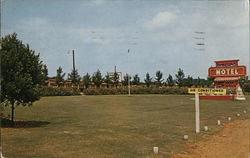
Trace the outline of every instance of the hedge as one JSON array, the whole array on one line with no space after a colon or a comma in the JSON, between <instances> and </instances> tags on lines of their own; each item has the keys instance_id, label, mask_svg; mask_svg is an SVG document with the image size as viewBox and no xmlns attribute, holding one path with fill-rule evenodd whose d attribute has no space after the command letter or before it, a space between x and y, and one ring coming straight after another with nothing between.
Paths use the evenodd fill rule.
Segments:
<instances>
[{"instance_id":1,"label":"hedge","mask_svg":"<svg viewBox=\"0 0 250 158\"><path fill-rule=\"evenodd\" d=\"M76 88L72 88L56 87L42 87L40 90L41 97L42 96L67 96L76 95L80 95L80 91Z\"/></svg>"},{"instance_id":2,"label":"hedge","mask_svg":"<svg viewBox=\"0 0 250 158\"><path fill-rule=\"evenodd\" d=\"M131 94L187 94L188 91L187 88L170 88L166 87L160 88L155 88L137 87L132 87L131 90ZM100 88L98 89L85 89L83 90L83 94L88 95L115 95L124 94L128 94L128 89L126 88L116 88L118 89L112 88Z\"/></svg>"}]
</instances>

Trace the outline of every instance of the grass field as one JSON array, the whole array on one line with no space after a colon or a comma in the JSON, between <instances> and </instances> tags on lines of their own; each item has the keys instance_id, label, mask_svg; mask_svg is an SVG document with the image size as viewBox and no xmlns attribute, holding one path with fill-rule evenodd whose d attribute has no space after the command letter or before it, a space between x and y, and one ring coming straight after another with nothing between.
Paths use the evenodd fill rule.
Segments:
<instances>
[{"instance_id":1,"label":"grass field","mask_svg":"<svg viewBox=\"0 0 250 158\"><path fill-rule=\"evenodd\" d=\"M233 120L248 118L250 112L244 115L243 110L248 110L250 101L250 97L245 101L200 101L201 121L201 127L207 125L210 129L208 133L203 131L198 135L195 134L194 100L190 100L195 96L139 95L130 97L126 96L82 96L60 97L45 97L36 103L31 107L20 107L16 108L16 120L20 120L25 121L26 126L17 128L10 128L6 127L2 129L2 143L4 156L11 158L135 158L168 157L173 152L180 152L186 142L198 141L205 137L214 133L221 128L215 124L219 118L223 124L228 122L227 117L231 116ZM154 146L158 146L160 150L160 155L154 155L152 150ZM189 134L189 140L185 141L182 139L184 134ZM4 109L5 117L9 113L8 109ZM235 116L237 113L241 113L240 117Z\"/></svg>"}]
</instances>

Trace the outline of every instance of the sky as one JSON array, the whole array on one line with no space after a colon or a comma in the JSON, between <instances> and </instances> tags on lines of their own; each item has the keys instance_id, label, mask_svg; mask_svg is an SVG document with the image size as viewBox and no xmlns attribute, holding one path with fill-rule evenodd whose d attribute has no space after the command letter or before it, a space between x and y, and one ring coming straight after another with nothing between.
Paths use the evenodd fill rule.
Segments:
<instances>
[{"instance_id":1,"label":"sky","mask_svg":"<svg viewBox=\"0 0 250 158\"><path fill-rule=\"evenodd\" d=\"M16 32L20 40L29 45L36 53L40 53L40 57L44 64L48 66L50 76L56 75L56 70L60 65L65 73L70 73L72 69L72 50L75 50L76 66L81 77L87 73L93 74L98 68L104 76L108 72L113 72L116 65L118 71L132 75L138 73L142 81L148 71L153 78L158 70L162 72L165 80L170 73L173 77L180 67L186 75L190 75L196 77L207 78L208 68L215 65L214 61L220 60L239 59L239 64L247 66L249 71L249 2L246 0L186 0L22 0L18 1L14 0L1 0L1 15L2 13L1 30L2 36ZM196 45L200 43L205 45Z\"/></svg>"}]
</instances>

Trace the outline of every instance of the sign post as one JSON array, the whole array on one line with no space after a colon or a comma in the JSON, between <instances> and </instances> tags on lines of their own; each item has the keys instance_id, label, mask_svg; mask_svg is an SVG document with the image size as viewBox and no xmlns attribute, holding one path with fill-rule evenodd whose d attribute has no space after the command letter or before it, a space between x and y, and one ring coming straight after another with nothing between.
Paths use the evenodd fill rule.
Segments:
<instances>
[{"instance_id":1,"label":"sign post","mask_svg":"<svg viewBox=\"0 0 250 158\"><path fill-rule=\"evenodd\" d=\"M188 91L188 93L193 94L195 94L195 121L196 133L200 133L200 116L199 99L199 94L214 94L225 95L226 93L226 89L218 88L189 88Z\"/></svg>"},{"instance_id":2,"label":"sign post","mask_svg":"<svg viewBox=\"0 0 250 158\"><path fill-rule=\"evenodd\" d=\"M197 93L195 93L195 119L196 129L196 133L200 133L200 117L199 114L200 116L199 108L200 110L199 105L199 94Z\"/></svg>"}]
</instances>

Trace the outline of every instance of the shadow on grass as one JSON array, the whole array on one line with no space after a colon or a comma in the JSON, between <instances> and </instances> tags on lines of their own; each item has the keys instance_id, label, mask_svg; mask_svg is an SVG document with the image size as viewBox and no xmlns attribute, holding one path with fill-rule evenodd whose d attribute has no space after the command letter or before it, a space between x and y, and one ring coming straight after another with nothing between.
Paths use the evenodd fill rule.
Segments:
<instances>
[{"instance_id":1,"label":"shadow on grass","mask_svg":"<svg viewBox=\"0 0 250 158\"><path fill-rule=\"evenodd\" d=\"M50 122L44 121L21 121L17 120L19 121L14 121L14 125L13 125L11 120L4 118L2 118L2 128L32 128L45 126L49 124L50 124Z\"/></svg>"}]
</instances>

